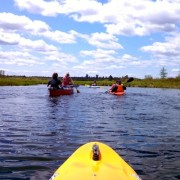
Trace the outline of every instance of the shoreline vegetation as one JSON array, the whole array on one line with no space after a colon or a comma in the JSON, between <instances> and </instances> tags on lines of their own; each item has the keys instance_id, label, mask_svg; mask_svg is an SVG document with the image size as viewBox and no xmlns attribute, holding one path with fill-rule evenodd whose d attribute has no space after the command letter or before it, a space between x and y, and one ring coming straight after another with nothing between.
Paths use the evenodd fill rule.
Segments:
<instances>
[{"instance_id":1,"label":"shoreline vegetation","mask_svg":"<svg viewBox=\"0 0 180 180\"><path fill-rule=\"evenodd\" d=\"M126 84L127 78L123 80L123 79L120 78L125 86L130 87L139 87L158 88L165 88L180 89L180 77L175 77L177 78L161 78L157 79L149 78L142 79L134 78L134 81L127 83ZM47 84L50 78L51 77L36 77L16 76L8 76L2 75L4 76L0 76L0 86L25 86L32 85ZM88 78L88 79L84 77L72 77L73 80L75 84L80 85L91 85L95 79L99 87L100 86L110 86L114 83L117 78L110 78L112 79L104 78Z\"/></svg>"}]
</instances>

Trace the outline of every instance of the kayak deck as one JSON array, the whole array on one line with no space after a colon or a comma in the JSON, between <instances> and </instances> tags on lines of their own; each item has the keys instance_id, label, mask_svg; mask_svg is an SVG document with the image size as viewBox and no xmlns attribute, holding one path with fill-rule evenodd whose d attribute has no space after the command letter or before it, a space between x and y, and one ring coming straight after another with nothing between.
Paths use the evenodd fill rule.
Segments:
<instances>
[{"instance_id":1,"label":"kayak deck","mask_svg":"<svg viewBox=\"0 0 180 180\"><path fill-rule=\"evenodd\" d=\"M74 180L95 180L93 179L100 180L140 180L140 179L136 173L118 154L111 148L105 144L98 142L91 142L84 145L79 148L65 161L63 165L59 167L50 180Z\"/></svg>"}]
</instances>

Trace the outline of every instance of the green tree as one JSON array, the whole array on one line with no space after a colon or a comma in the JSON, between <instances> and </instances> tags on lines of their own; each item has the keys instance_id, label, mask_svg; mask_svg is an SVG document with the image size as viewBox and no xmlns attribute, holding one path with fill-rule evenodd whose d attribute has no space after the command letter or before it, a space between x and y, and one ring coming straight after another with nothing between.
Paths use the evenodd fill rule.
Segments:
<instances>
[{"instance_id":1,"label":"green tree","mask_svg":"<svg viewBox=\"0 0 180 180\"><path fill-rule=\"evenodd\" d=\"M160 76L163 80L164 79L167 77L167 72L165 68L163 67L160 71Z\"/></svg>"},{"instance_id":2,"label":"green tree","mask_svg":"<svg viewBox=\"0 0 180 180\"><path fill-rule=\"evenodd\" d=\"M109 77L110 82L112 79L113 81L113 78L111 74Z\"/></svg>"},{"instance_id":3,"label":"green tree","mask_svg":"<svg viewBox=\"0 0 180 180\"><path fill-rule=\"evenodd\" d=\"M85 77L87 80L89 77L87 73Z\"/></svg>"}]
</instances>

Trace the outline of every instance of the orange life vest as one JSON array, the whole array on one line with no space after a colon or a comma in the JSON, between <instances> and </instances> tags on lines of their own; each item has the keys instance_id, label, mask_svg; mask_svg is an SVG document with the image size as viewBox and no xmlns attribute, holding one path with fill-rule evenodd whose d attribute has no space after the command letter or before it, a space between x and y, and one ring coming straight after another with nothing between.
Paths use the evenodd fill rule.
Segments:
<instances>
[{"instance_id":1,"label":"orange life vest","mask_svg":"<svg viewBox=\"0 0 180 180\"><path fill-rule=\"evenodd\" d=\"M123 85L118 85L117 91L115 92L124 92Z\"/></svg>"}]
</instances>

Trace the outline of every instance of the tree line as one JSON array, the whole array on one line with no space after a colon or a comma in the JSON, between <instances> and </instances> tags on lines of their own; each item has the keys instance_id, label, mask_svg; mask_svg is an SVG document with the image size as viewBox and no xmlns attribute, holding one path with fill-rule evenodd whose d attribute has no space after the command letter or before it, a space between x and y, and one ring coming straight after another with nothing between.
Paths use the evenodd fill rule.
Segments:
<instances>
[{"instance_id":1,"label":"tree line","mask_svg":"<svg viewBox=\"0 0 180 180\"><path fill-rule=\"evenodd\" d=\"M114 77L111 75L109 75L108 77L102 76L101 78L98 74L94 76L89 76L87 73L84 78L84 76L80 77L73 77L73 79L82 81L86 81L101 80L107 80L111 81L115 79L121 79L123 81L128 79L129 78L128 75L120 77ZM166 68L165 67L161 67L163 68L160 71L160 78L163 79L167 78L168 73L167 72ZM0 76L5 76L5 70L0 70ZM145 79L153 79L152 75L145 75ZM180 78L180 70L179 73L177 76L177 78ZM18 77L27 77L23 75L21 76ZM39 77L37 76L32 76L35 77ZM43 77L46 78L50 78L48 77ZM42 76L41 78L43 78Z\"/></svg>"}]
</instances>

